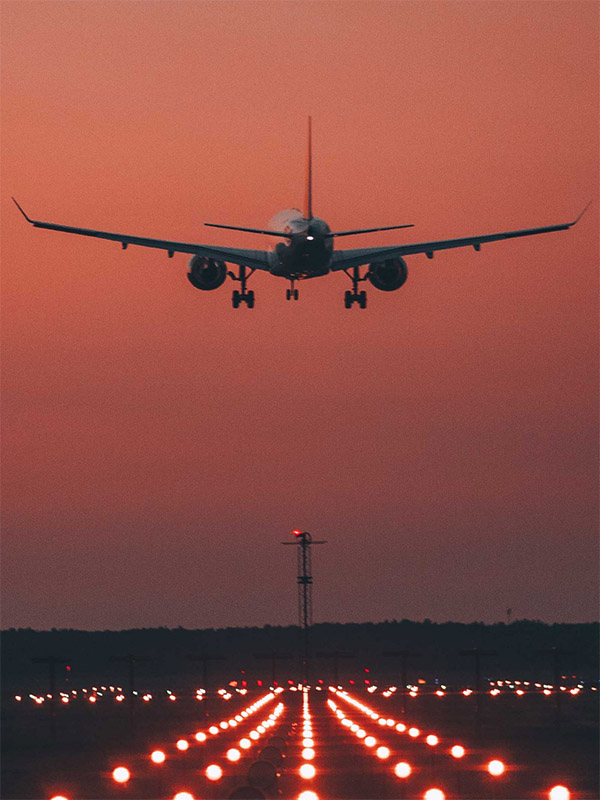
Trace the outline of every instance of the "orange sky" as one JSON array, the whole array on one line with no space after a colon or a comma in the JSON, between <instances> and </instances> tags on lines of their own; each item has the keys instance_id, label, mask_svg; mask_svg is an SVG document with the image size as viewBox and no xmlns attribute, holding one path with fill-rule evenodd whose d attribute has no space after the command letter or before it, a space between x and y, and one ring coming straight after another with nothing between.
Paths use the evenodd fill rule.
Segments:
<instances>
[{"instance_id":1,"label":"orange sky","mask_svg":"<svg viewBox=\"0 0 600 800\"><path fill-rule=\"evenodd\" d=\"M295 562L280 544L298 526L330 542L315 553L315 620L415 619L500 621L511 606L514 616L564 622L594 619L597 607L598 6L587 2L5 2L2 9L3 537L3 626L111 628L159 625L194 627L295 622ZM409 282L395 294L370 289L368 310L342 308L349 280L341 274L301 284L299 303L285 303L286 282L261 273L252 278L257 308L232 310L230 282L214 293L199 293L186 281L186 258L30 228L9 201L13 193L34 218L140 235L259 248L266 245L259 236L203 228L204 221L262 227L277 210L303 202L306 118L313 114L314 211L335 229L414 222L416 228L341 240L339 248L408 242L567 222L593 197L590 212L570 231L437 254L408 257Z\"/></svg>"}]
</instances>

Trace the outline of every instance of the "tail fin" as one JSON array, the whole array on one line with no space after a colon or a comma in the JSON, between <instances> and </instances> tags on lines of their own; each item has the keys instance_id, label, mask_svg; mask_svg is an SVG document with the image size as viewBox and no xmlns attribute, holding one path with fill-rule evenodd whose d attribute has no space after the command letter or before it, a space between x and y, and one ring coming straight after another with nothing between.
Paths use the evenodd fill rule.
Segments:
<instances>
[{"instance_id":1,"label":"tail fin","mask_svg":"<svg viewBox=\"0 0 600 800\"><path fill-rule=\"evenodd\" d=\"M304 218L310 221L313 217L312 210L312 153L311 116L308 116L308 139L307 162L307 166L305 192L305 201L304 205L305 209Z\"/></svg>"}]
</instances>

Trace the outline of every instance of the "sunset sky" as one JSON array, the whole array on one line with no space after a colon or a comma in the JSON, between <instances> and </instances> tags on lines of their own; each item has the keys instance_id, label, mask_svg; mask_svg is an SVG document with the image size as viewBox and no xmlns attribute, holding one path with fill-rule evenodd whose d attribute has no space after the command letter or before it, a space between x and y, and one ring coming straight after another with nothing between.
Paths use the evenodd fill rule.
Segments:
<instances>
[{"instance_id":1,"label":"sunset sky","mask_svg":"<svg viewBox=\"0 0 600 800\"><path fill-rule=\"evenodd\" d=\"M2 410L3 536L2 627L125 628L159 626L209 627L296 623L295 552L280 545L298 527L328 541L313 556L315 621L374 621L397 618L495 622L507 617L569 622L594 620L598 601L597 489L598 261L598 7L597 2L19 2L4 0L2 11ZM230 280L216 292L198 292L186 281L187 257L30 228L9 199L13 194L33 218L131 234L253 248L273 246L258 235L204 228L204 221L263 228L276 211L303 203L307 115L313 116L314 212L336 229L414 223L415 228L337 240L338 248L420 241L569 222L593 199L589 212L569 231L439 253L407 257L409 280L397 293L368 288L368 309L342 307L349 279L342 273L302 283L298 303L285 302L286 282L263 273L251 277L257 307L232 309Z\"/></svg>"}]
</instances>

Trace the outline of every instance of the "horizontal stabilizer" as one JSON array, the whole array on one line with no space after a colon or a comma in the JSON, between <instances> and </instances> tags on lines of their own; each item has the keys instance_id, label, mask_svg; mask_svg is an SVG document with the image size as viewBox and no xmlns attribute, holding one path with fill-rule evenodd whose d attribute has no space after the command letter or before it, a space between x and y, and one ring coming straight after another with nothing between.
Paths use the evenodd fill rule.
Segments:
<instances>
[{"instance_id":1,"label":"horizontal stabilizer","mask_svg":"<svg viewBox=\"0 0 600 800\"><path fill-rule=\"evenodd\" d=\"M205 226L253 233L274 236L281 238L292 238L291 234L271 230L261 229L256 229L244 227L210 223L204 223Z\"/></svg>"},{"instance_id":2,"label":"horizontal stabilizer","mask_svg":"<svg viewBox=\"0 0 600 800\"><path fill-rule=\"evenodd\" d=\"M407 224L403 225L400 225L381 227L366 229L358 229L336 232L331 232L327 234L326 238L330 238L344 236L390 230L413 227L413 224Z\"/></svg>"}]
</instances>

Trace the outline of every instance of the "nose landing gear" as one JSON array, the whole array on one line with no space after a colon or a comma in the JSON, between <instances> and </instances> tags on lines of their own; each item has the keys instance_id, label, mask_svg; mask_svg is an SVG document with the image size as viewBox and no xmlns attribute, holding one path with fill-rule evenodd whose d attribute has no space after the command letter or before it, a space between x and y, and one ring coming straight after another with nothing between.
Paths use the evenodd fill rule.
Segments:
<instances>
[{"instance_id":1,"label":"nose landing gear","mask_svg":"<svg viewBox=\"0 0 600 800\"><path fill-rule=\"evenodd\" d=\"M248 291L246 287L247 279L252 275L255 270L251 269L248 274L245 270L249 269L246 266L240 265L239 270L239 274L237 277L233 272L228 272L229 277L233 280L240 282L240 290L234 290L232 296L232 302L233 308L238 308L241 303L245 302L248 308L254 308L255 299L254 291Z\"/></svg>"},{"instance_id":2,"label":"nose landing gear","mask_svg":"<svg viewBox=\"0 0 600 800\"><path fill-rule=\"evenodd\" d=\"M298 289L294 288L295 279L290 279L291 288L286 290L286 300L293 300L297 301L299 296Z\"/></svg>"},{"instance_id":3,"label":"nose landing gear","mask_svg":"<svg viewBox=\"0 0 600 800\"><path fill-rule=\"evenodd\" d=\"M351 272L347 269L344 271L352 281L353 287L351 291L349 290L344 293L344 308L349 309L356 302L362 310L367 307L367 296L365 290L358 292L358 283L367 280L367 275L360 277L360 267L354 267Z\"/></svg>"}]
</instances>

